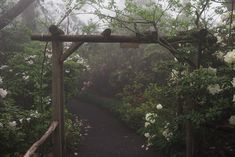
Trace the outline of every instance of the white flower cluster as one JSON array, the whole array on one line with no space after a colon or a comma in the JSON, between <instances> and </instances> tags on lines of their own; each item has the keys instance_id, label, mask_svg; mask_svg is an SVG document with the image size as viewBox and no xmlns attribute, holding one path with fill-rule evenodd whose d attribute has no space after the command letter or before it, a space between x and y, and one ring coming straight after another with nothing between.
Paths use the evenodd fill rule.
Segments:
<instances>
[{"instance_id":1,"label":"white flower cluster","mask_svg":"<svg viewBox=\"0 0 235 157\"><path fill-rule=\"evenodd\" d=\"M0 88L0 95L2 98L6 97L7 93L8 94L7 90L5 90L2 88Z\"/></svg>"},{"instance_id":2,"label":"white flower cluster","mask_svg":"<svg viewBox=\"0 0 235 157\"><path fill-rule=\"evenodd\" d=\"M235 95L233 95L233 100L231 101L235 102Z\"/></svg>"},{"instance_id":3,"label":"white flower cluster","mask_svg":"<svg viewBox=\"0 0 235 157\"><path fill-rule=\"evenodd\" d=\"M168 142L173 135L172 131L171 133L170 131L167 127L162 133L162 134L166 139Z\"/></svg>"},{"instance_id":4,"label":"white flower cluster","mask_svg":"<svg viewBox=\"0 0 235 157\"><path fill-rule=\"evenodd\" d=\"M215 52L213 55L216 56L217 59L220 60L224 60L224 53L220 51Z\"/></svg>"},{"instance_id":5,"label":"white flower cluster","mask_svg":"<svg viewBox=\"0 0 235 157\"><path fill-rule=\"evenodd\" d=\"M231 115L228 121L229 121L229 124L234 125L235 125L235 115Z\"/></svg>"},{"instance_id":6,"label":"white flower cluster","mask_svg":"<svg viewBox=\"0 0 235 157\"><path fill-rule=\"evenodd\" d=\"M22 78L25 80L28 80L29 79L29 75L25 75L27 74L23 72L22 74Z\"/></svg>"},{"instance_id":7,"label":"white flower cluster","mask_svg":"<svg viewBox=\"0 0 235 157\"><path fill-rule=\"evenodd\" d=\"M220 93L222 90L219 85L220 84L215 84L213 85L209 85L207 88L210 94L214 95Z\"/></svg>"},{"instance_id":8,"label":"white flower cluster","mask_svg":"<svg viewBox=\"0 0 235 157\"><path fill-rule=\"evenodd\" d=\"M164 107L160 104L159 104L155 107L159 110L160 110Z\"/></svg>"},{"instance_id":9,"label":"white flower cluster","mask_svg":"<svg viewBox=\"0 0 235 157\"><path fill-rule=\"evenodd\" d=\"M21 77L25 80L28 80L29 78L28 74L27 76L23 76Z\"/></svg>"},{"instance_id":10,"label":"white flower cluster","mask_svg":"<svg viewBox=\"0 0 235 157\"><path fill-rule=\"evenodd\" d=\"M15 121L10 121L12 122L8 122L8 125L11 127L16 127L17 126L17 122ZM4 127L3 123L0 122L0 128Z\"/></svg>"},{"instance_id":11,"label":"white flower cluster","mask_svg":"<svg viewBox=\"0 0 235 157\"><path fill-rule=\"evenodd\" d=\"M70 73L70 69L65 69L65 73Z\"/></svg>"},{"instance_id":12,"label":"white flower cluster","mask_svg":"<svg viewBox=\"0 0 235 157\"><path fill-rule=\"evenodd\" d=\"M17 123L17 121L16 120L8 122L8 126L12 127L16 127L17 125L18 124L20 124L21 122L21 124L25 121L29 123L30 122L32 118L39 118L40 115L37 110L35 111L31 111L30 115L28 116L30 117L18 119L18 121L20 123ZM3 123L0 122L0 128L5 126L3 124Z\"/></svg>"},{"instance_id":13,"label":"white flower cluster","mask_svg":"<svg viewBox=\"0 0 235 157\"><path fill-rule=\"evenodd\" d=\"M8 68L8 66L6 65L2 65L0 68L0 70L2 70L6 68Z\"/></svg>"},{"instance_id":14,"label":"white flower cluster","mask_svg":"<svg viewBox=\"0 0 235 157\"><path fill-rule=\"evenodd\" d=\"M179 73L177 70L173 69L172 68L171 75L171 80L177 80Z\"/></svg>"},{"instance_id":15,"label":"white flower cluster","mask_svg":"<svg viewBox=\"0 0 235 157\"><path fill-rule=\"evenodd\" d=\"M37 110L35 111L30 111L33 113L30 113L30 117L35 118L39 118L40 115Z\"/></svg>"},{"instance_id":16,"label":"white flower cluster","mask_svg":"<svg viewBox=\"0 0 235 157\"><path fill-rule=\"evenodd\" d=\"M155 120L157 116L157 114L153 113L147 113L145 116L145 122L146 120L145 124L145 128L146 128L152 124L155 123L156 120ZM145 145L142 145L142 148L145 148L147 150L150 148L148 147L152 145L151 140L151 139L155 137L155 135L151 135L149 132L145 132L147 133L144 133L144 135L147 139L147 143L146 147ZM159 104L155 107L157 108L161 108L162 107L161 104Z\"/></svg>"},{"instance_id":17,"label":"white flower cluster","mask_svg":"<svg viewBox=\"0 0 235 157\"><path fill-rule=\"evenodd\" d=\"M9 126L12 127L16 127L17 124L16 121L11 121L13 122L9 122Z\"/></svg>"},{"instance_id":18,"label":"white flower cluster","mask_svg":"<svg viewBox=\"0 0 235 157\"><path fill-rule=\"evenodd\" d=\"M152 135L148 132L147 131L144 135L147 139L147 144L146 145L142 145L142 148L145 148L145 150L148 150L149 148L152 144L151 140L156 136L154 135Z\"/></svg>"},{"instance_id":19,"label":"white flower cluster","mask_svg":"<svg viewBox=\"0 0 235 157\"><path fill-rule=\"evenodd\" d=\"M145 125L144 123L145 128L146 128L152 124L155 123L157 115L156 113L147 113L145 116ZM157 104L156 107L157 110L160 110L164 107L160 104Z\"/></svg>"},{"instance_id":20,"label":"white flower cluster","mask_svg":"<svg viewBox=\"0 0 235 157\"><path fill-rule=\"evenodd\" d=\"M150 136L150 132L149 134L148 132L143 135L147 138L151 137Z\"/></svg>"},{"instance_id":21,"label":"white flower cluster","mask_svg":"<svg viewBox=\"0 0 235 157\"><path fill-rule=\"evenodd\" d=\"M145 117L146 122L153 123L155 123L155 120L157 116L157 114L153 113L147 113Z\"/></svg>"},{"instance_id":22,"label":"white flower cluster","mask_svg":"<svg viewBox=\"0 0 235 157\"><path fill-rule=\"evenodd\" d=\"M87 60L86 60L79 55L77 54L69 57L68 58L65 62L72 60L75 60L77 62L75 63L81 64L87 68L89 71L90 68L87 62Z\"/></svg>"},{"instance_id":23,"label":"white flower cluster","mask_svg":"<svg viewBox=\"0 0 235 157\"><path fill-rule=\"evenodd\" d=\"M230 64L235 63L235 49L229 52L226 52L228 53L224 56L224 60L225 62Z\"/></svg>"},{"instance_id":24,"label":"white flower cluster","mask_svg":"<svg viewBox=\"0 0 235 157\"><path fill-rule=\"evenodd\" d=\"M28 56L24 58L27 63L31 65L35 62L32 60L36 58L36 55L31 55L29 56Z\"/></svg>"},{"instance_id":25,"label":"white flower cluster","mask_svg":"<svg viewBox=\"0 0 235 157\"><path fill-rule=\"evenodd\" d=\"M47 47L45 55L49 60L52 56L52 49L48 49Z\"/></svg>"},{"instance_id":26,"label":"white flower cluster","mask_svg":"<svg viewBox=\"0 0 235 157\"><path fill-rule=\"evenodd\" d=\"M47 105L51 104L51 97L48 96L43 98L43 103L44 101Z\"/></svg>"},{"instance_id":27,"label":"white flower cluster","mask_svg":"<svg viewBox=\"0 0 235 157\"><path fill-rule=\"evenodd\" d=\"M146 120L145 124L145 128L146 128L152 124L155 123L157 115L156 113L147 113L145 116L145 122ZM144 145L142 145L142 148L145 148L147 150L150 148L148 147L152 145L151 141L155 136L156 135L152 135L148 132L147 132L143 135L147 138L147 142L146 146ZM159 103L156 107L156 108L161 109L162 107L161 103L160 105Z\"/></svg>"}]
</instances>

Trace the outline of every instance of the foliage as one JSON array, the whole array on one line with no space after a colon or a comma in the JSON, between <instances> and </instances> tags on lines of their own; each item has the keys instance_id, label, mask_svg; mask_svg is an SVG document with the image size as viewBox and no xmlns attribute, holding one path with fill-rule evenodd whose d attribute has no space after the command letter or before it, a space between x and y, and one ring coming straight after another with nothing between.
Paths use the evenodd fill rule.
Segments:
<instances>
[{"instance_id":1,"label":"foliage","mask_svg":"<svg viewBox=\"0 0 235 157\"><path fill-rule=\"evenodd\" d=\"M229 35L229 25L231 13L224 13L226 9L224 5L218 5L211 1L204 0L196 1L177 1L167 0L156 3L152 1L145 2L128 0L125 4L124 10L120 11L115 7L109 8L115 11L115 16L106 16L99 10L96 12L100 18L110 20L110 25L116 32L126 34L127 30L132 32L138 37L144 36L145 30L151 30L153 26L155 31L162 32L166 35L175 35L182 38L186 37L191 39L185 41L175 42L171 44L173 49L161 43L167 50L163 50L158 47L143 47L128 54L127 53L133 50L125 50L125 54L106 54L114 52L107 49L103 49L95 54L89 54L87 62L92 64L90 74L93 82L93 86L90 90L107 96L110 92L114 93L111 96L122 100L124 102L114 107L113 102L105 106L118 113L119 117L125 121L131 126L139 122L142 126L138 128L147 139L146 149L152 146L157 149L165 152L170 156L184 156L186 147L185 142L185 132L184 127L187 122L192 123L192 130L195 140L195 152L197 156L222 156L220 152L229 156L234 156L234 144L233 139L235 135L223 132L223 129L233 132L231 120L235 112L234 103L235 99L234 94L234 52L231 40L232 36ZM105 88L103 92L97 92L96 88L97 84L108 85L112 88ZM168 50L174 57L164 57L162 53ZM226 146L217 144L217 141L228 144ZM94 79L101 78L101 83ZM106 68L101 68L102 63ZM221 19L220 21L221 14L224 14ZM219 19L215 23L215 18ZM230 26L234 27L233 22ZM119 61L120 64L114 64ZM161 82L158 80L166 80Z\"/></svg>"},{"instance_id":2,"label":"foliage","mask_svg":"<svg viewBox=\"0 0 235 157\"><path fill-rule=\"evenodd\" d=\"M0 138L1 154L2 156L22 154L37 140L44 134L51 122L51 90L51 51L50 46L47 47L44 56L43 50L45 45L35 42L31 42L29 43L24 43L21 49L16 50L16 51L6 63L0 67L1 73L1 78L0 87L1 91L0 102ZM75 95L75 94L81 86L82 79L81 74L82 72L86 71L86 66L84 62L80 62L80 56L73 56L65 63L65 67L64 71L65 75L66 98L68 99ZM77 122L72 121L73 117L66 112L66 128L67 148L72 151L76 151L79 141L80 128ZM44 154L51 151L51 139L49 139L38 151L39 154Z\"/></svg>"},{"instance_id":3,"label":"foliage","mask_svg":"<svg viewBox=\"0 0 235 157\"><path fill-rule=\"evenodd\" d=\"M1 141L0 143L1 147L1 155L3 156L12 155L16 156L18 154L26 153L25 152L31 145L33 143L43 134L49 125L50 121L50 116L51 112L40 113L36 110L24 110L20 108L13 105L11 100L6 100L5 104L1 104L1 111L2 113L0 117L1 124L0 131L1 137L0 135ZM40 150L47 151L49 147L48 142L47 145Z\"/></svg>"},{"instance_id":4,"label":"foliage","mask_svg":"<svg viewBox=\"0 0 235 157\"><path fill-rule=\"evenodd\" d=\"M30 146L42 136L48 128L51 122L52 116L51 110L41 113L36 110L25 110L21 108L12 105L10 100L5 100L5 104L2 104L1 109L2 113L0 117L0 135L1 143L0 141L1 151L1 155L5 157L5 156L12 155L16 156L22 154L24 154L26 150L30 148ZM73 118L72 115L66 112L65 117L65 124L66 142L67 140L66 146L67 150L74 152L77 150L79 144L80 130L80 126L78 121L72 121ZM42 155L47 153L51 151L52 145L52 141L51 136L45 144L41 146L37 152L38 155Z\"/></svg>"}]
</instances>

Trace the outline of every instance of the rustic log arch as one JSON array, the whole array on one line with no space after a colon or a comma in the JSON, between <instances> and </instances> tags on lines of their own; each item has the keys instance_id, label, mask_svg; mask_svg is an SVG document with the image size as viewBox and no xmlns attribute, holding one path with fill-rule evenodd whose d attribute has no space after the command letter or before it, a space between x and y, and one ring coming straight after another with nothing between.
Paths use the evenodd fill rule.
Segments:
<instances>
[{"instance_id":1,"label":"rustic log arch","mask_svg":"<svg viewBox=\"0 0 235 157\"><path fill-rule=\"evenodd\" d=\"M64 35L64 32L56 26L54 25L49 27L50 34L33 34L31 37L32 40L42 41L46 42L51 41L52 43L52 95L53 117L53 121L57 121L58 123L53 135L54 143L54 157L64 157L65 148L64 143L64 103L63 96L64 98L63 77L63 64L66 59L84 43L87 42L113 43L135 43L144 44L157 43L167 48L174 57L181 61L187 62L190 66L195 68L198 66L191 61L185 58L177 58L177 50L171 45L182 43L194 43L199 42L200 39L195 38L195 32L186 32L187 35L181 36L166 37L158 36L153 32L154 36L150 35L142 36L128 36L112 35L110 29L107 29L100 34L102 35ZM193 153L193 142L191 138L187 138L186 147L186 154L191 157ZM69 48L63 53L63 42L73 42ZM191 136L193 131L189 129L187 134ZM206 31L204 30L199 30L196 34L202 35L201 31ZM217 41L213 37L209 37L208 41L209 40ZM40 142L41 145L44 142ZM36 149L33 150L36 151Z\"/></svg>"}]
</instances>

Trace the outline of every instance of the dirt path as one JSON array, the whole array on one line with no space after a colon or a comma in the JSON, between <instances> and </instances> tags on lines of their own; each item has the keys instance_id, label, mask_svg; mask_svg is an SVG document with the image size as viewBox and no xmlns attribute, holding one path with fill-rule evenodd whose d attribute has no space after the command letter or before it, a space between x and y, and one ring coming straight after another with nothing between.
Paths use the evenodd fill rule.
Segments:
<instances>
[{"instance_id":1,"label":"dirt path","mask_svg":"<svg viewBox=\"0 0 235 157\"><path fill-rule=\"evenodd\" d=\"M85 122L84 129L86 131L83 136L80 147L78 151L78 157L159 157L161 156L152 151L147 151L140 147L144 144L145 140L141 137L137 135L131 130L129 129L107 111L101 109L94 105L80 102L74 99L69 102L68 107L71 113L78 115L81 120Z\"/></svg>"}]
</instances>

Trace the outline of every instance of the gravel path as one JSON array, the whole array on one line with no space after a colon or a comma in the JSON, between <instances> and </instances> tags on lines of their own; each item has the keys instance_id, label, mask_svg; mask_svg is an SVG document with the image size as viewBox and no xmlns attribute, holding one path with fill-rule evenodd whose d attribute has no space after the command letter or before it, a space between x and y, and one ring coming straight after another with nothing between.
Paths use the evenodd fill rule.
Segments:
<instances>
[{"instance_id":1,"label":"gravel path","mask_svg":"<svg viewBox=\"0 0 235 157\"><path fill-rule=\"evenodd\" d=\"M78 115L79 119L84 122L83 128L84 132L81 140L81 144L78 151L78 157L159 157L161 156L151 150L147 151L141 147L145 142L144 138L137 135L134 131L129 129L107 111L100 108L94 105L80 102L75 99L68 102L68 108L71 113Z\"/></svg>"}]
</instances>

